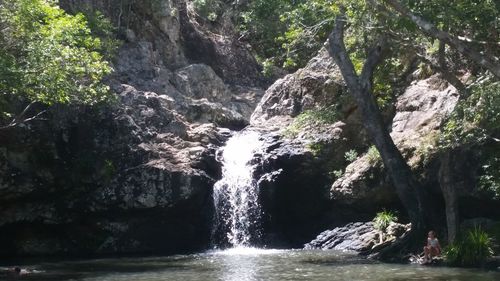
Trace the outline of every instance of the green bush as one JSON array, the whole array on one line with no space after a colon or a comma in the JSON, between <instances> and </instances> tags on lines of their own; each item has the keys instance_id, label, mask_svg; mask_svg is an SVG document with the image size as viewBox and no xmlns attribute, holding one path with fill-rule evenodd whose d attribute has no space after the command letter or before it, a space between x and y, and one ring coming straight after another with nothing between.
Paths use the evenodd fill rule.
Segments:
<instances>
[{"instance_id":1,"label":"green bush","mask_svg":"<svg viewBox=\"0 0 500 281\"><path fill-rule=\"evenodd\" d=\"M369 163L373 165L376 164L380 163L382 159L381 160L381 156L377 148L373 145L371 145L366 154L366 156L368 160Z\"/></svg>"},{"instance_id":2,"label":"green bush","mask_svg":"<svg viewBox=\"0 0 500 281\"><path fill-rule=\"evenodd\" d=\"M489 139L500 131L500 82L486 77L470 86L469 90L471 94L467 99L460 101L456 108L442 128L439 143L441 149L454 148L467 145L470 146L483 143Z\"/></svg>"},{"instance_id":3,"label":"green bush","mask_svg":"<svg viewBox=\"0 0 500 281\"><path fill-rule=\"evenodd\" d=\"M481 173L478 180L478 187L482 190L492 194L495 199L500 199L500 154L494 152L489 154L487 158L484 162L482 166Z\"/></svg>"},{"instance_id":4,"label":"green bush","mask_svg":"<svg viewBox=\"0 0 500 281\"><path fill-rule=\"evenodd\" d=\"M330 175L334 177L336 179L337 179L343 176L344 172L342 169L337 169L339 170L335 170L331 172L330 171Z\"/></svg>"},{"instance_id":5,"label":"green bush","mask_svg":"<svg viewBox=\"0 0 500 281\"><path fill-rule=\"evenodd\" d=\"M492 245L492 241L488 233L484 231L481 228L477 227L467 231L464 237L459 237L456 242L452 243L445 249L444 254L446 260L450 265L457 266L463 266L474 267L483 265L486 260L493 255Z\"/></svg>"},{"instance_id":6,"label":"green bush","mask_svg":"<svg viewBox=\"0 0 500 281\"><path fill-rule=\"evenodd\" d=\"M304 66L307 62L324 43L333 26L333 21L335 14L335 0L300 0L296 1L282 0L254 0L244 6L238 24L242 36L248 40L258 55L265 59L271 59L278 67L282 67L291 71Z\"/></svg>"},{"instance_id":7,"label":"green bush","mask_svg":"<svg viewBox=\"0 0 500 281\"><path fill-rule=\"evenodd\" d=\"M323 125L333 124L339 120L337 105L332 105L330 106L324 107L316 109L307 110L298 115L293 121L285 130L284 134L290 137L294 137L302 130L308 127L319 127Z\"/></svg>"},{"instance_id":8,"label":"green bush","mask_svg":"<svg viewBox=\"0 0 500 281\"><path fill-rule=\"evenodd\" d=\"M49 105L65 103L95 104L106 100L112 96L108 86L101 82L112 70L109 62L104 57L102 53L106 47L102 40L93 34L86 18L83 14L69 15L56 5L56 1L30 0L5 0L0 3L0 92L1 96L13 95L32 101ZM98 16L91 21L95 27L102 21L102 17Z\"/></svg>"},{"instance_id":9,"label":"green bush","mask_svg":"<svg viewBox=\"0 0 500 281\"><path fill-rule=\"evenodd\" d=\"M397 221L397 217L393 212L384 210L381 212L377 213L374 219L373 220L375 229L382 231L384 232L391 222L395 222Z\"/></svg>"},{"instance_id":10,"label":"green bush","mask_svg":"<svg viewBox=\"0 0 500 281\"><path fill-rule=\"evenodd\" d=\"M357 159L358 158L358 154L354 149L350 149L352 150L347 151L344 156L347 162L351 163Z\"/></svg>"},{"instance_id":11,"label":"green bush","mask_svg":"<svg viewBox=\"0 0 500 281\"><path fill-rule=\"evenodd\" d=\"M199 15L204 18L209 20L210 21L216 21L221 13L223 8L223 4L222 1L216 0L194 0L193 3L195 9L198 14Z\"/></svg>"},{"instance_id":12,"label":"green bush","mask_svg":"<svg viewBox=\"0 0 500 281\"><path fill-rule=\"evenodd\" d=\"M315 143L310 143L305 146L311 151L314 156L318 156L320 155L322 150L326 147L325 146L323 143L319 142L313 142Z\"/></svg>"}]
</instances>

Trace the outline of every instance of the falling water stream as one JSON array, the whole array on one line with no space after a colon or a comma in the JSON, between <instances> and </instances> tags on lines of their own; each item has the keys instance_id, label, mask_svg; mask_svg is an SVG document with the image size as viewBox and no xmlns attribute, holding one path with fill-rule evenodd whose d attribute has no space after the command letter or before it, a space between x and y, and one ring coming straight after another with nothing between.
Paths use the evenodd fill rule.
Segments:
<instances>
[{"instance_id":1,"label":"falling water stream","mask_svg":"<svg viewBox=\"0 0 500 281\"><path fill-rule=\"evenodd\" d=\"M221 151L219 160L222 164L222 179L217 182L214 186L214 203L216 211L215 218L215 230L224 233L222 239L228 242L231 247L249 247L254 240L258 238L259 232L259 220L261 212L258 200L258 191L256 183L253 176L255 168L254 158L256 154L260 152L262 145L259 133L252 131L243 131L231 137Z\"/></svg>"}]
</instances>

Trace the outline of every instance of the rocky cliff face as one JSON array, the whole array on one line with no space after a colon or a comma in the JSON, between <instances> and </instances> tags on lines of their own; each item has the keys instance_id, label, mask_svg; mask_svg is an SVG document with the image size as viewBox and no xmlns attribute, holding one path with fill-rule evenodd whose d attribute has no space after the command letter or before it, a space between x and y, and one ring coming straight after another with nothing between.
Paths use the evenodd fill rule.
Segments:
<instances>
[{"instance_id":1,"label":"rocky cliff face","mask_svg":"<svg viewBox=\"0 0 500 281\"><path fill-rule=\"evenodd\" d=\"M188 1L157 0L153 1L97 1L63 0L60 5L71 12L97 10L107 15L118 29L123 42L114 63L115 72L107 81L117 95L117 103L94 108L54 107L48 112L50 120L2 133L0 137L0 255L9 256L18 255L136 253L176 253L203 249L209 246L212 205L211 192L213 184L220 175L219 166L215 159L215 151L231 134L227 128L238 129L248 124L253 109L263 93L260 72L252 55L231 36L217 33L213 27L197 20Z\"/></svg>"}]
</instances>

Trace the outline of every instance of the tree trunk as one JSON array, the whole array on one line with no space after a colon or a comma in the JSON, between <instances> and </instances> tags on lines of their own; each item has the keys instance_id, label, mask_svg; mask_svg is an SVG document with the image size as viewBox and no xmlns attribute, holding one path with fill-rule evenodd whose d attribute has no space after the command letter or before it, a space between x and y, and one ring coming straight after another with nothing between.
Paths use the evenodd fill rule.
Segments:
<instances>
[{"instance_id":1,"label":"tree trunk","mask_svg":"<svg viewBox=\"0 0 500 281\"><path fill-rule=\"evenodd\" d=\"M348 88L349 92L355 99L360 109L365 127L373 142L380 153L382 160L395 187L398 195L407 212L412 224L412 228L420 232L425 229L427 219L426 210L423 205L424 203L423 192L419 185L414 178L411 170L400 152L395 145L385 124L372 92L372 81L373 73L376 67L381 60L382 52L386 42L382 40L370 51L360 76L357 75L345 47L344 38L344 31L346 19L344 13L343 11L336 19L335 27L329 38L329 52L336 62L340 69Z\"/></svg>"},{"instance_id":2,"label":"tree trunk","mask_svg":"<svg viewBox=\"0 0 500 281\"><path fill-rule=\"evenodd\" d=\"M479 65L492 72L496 77L500 78L500 63L497 61L487 56L482 54L469 46L466 42L464 42L446 32L439 29L436 26L422 18L414 14L397 0L382 0L403 16L409 19L419 27L428 35L441 41L442 42L447 44Z\"/></svg>"},{"instance_id":3,"label":"tree trunk","mask_svg":"<svg viewBox=\"0 0 500 281\"><path fill-rule=\"evenodd\" d=\"M440 158L441 164L439 171L439 182L445 202L446 217L448 234L448 242L451 243L456 239L459 227L459 193L466 188L469 183L463 172L469 169L466 165L467 160L462 157L463 153L455 150L450 150L443 153Z\"/></svg>"}]
</instances>

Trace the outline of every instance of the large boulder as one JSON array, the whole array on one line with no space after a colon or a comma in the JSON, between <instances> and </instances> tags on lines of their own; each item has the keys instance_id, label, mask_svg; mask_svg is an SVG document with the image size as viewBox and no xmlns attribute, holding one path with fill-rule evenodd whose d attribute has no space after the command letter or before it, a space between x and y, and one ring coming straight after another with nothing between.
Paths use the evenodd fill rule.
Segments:
<instances>
[{"instance_id":1,"label":"large boulder","mask_svg":"<svg viewBox=\"0 0 500 281\"><path fill-rule=\"evenodd\" d=\"M378 249L388 245L396 239L401 237L409 232L411 225L407 225L391 222L384 231L377 230L373 222L356 222L354 223L350 223L344 226L335 228L331 230L327 230L321 233L312 241L304 245L304 249L332 249L346 251L352 251L360 253L364 253Z\"/></svg>"},{"instance_id":2,"label":"large boulder","mask_svg":"<svg viewBox=\"0 0 500 281\"><path fill-rule=\"evenodd\" d=\"M335 103L346 93L343 84L342 77L338 68L328 54L326 49L322 49L305 67L276 81L266 92L257 106L251 118L251 124L256 125L263 124L273 117L278 116L286 116L295 117L305 110L312 109L322 106L327 106ZM345 113L348 114L353 104L345 103Z\"/></svg>"}]
</instances>

